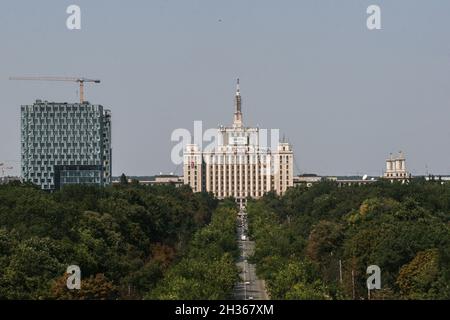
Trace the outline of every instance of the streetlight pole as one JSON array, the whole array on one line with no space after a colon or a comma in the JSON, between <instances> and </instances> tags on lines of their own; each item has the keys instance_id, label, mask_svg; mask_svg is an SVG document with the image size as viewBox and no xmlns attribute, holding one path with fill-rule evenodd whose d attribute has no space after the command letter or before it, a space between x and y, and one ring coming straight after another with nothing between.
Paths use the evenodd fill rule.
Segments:
<instances>
[{"instance_id":1,"label":"streetlight pole","mask_svg":"<svg viewBox=\"0 0 450 320\"><path fill-rule=\"evenodd\" d=\"M356 297L355 290L355 277L354 270L352 270L352 292L353 300L355 300L355 295Z\"/></svg>"},{"instance_id":2,"label":"streetlight pole","mask_svg":"<svg viewBox=\"0 0 450 320\"><path fill-rule=\"evenodd\" d=\"M244 260L244 300L247 300L247 294L246 290L247 292L246 287L247 287L246 282L246 260Z\"/></svg>"}]
</instances>

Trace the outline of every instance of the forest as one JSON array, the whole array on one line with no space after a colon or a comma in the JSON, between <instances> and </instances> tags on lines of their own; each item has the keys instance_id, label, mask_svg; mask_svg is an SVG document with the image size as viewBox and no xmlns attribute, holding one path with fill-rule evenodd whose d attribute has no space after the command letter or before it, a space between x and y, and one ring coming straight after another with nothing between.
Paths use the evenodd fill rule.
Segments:
<instances>
[{"instance_id":1,"label":"forest","mask_svg":"<svg viewBox=\"0 0 450 320\"><path fill-rule=\"evenodd\" d=\"M450 185L416 179L406 184L383 181L368 185L339 187L333 182L322 182L310 187L297 187L289 190L282 198L272 193L248 203L249 231L256 244L253 262L257 264L258 276L266 280L271 299L322 299L326 300L357 299L450 299ZM381 289L368 292L366 284L367 277L366 270L369 265L378 265L381 269Z\"/></svg>"},{"instance_id":2,"label":"forest","mask_svg":"<svg viewBox=\"0 0 450 320\"><path fill-rule=\"evenodd\" d=\"M48 193L28 184L13 183L0 186L0 299L81 299L216 299L229 297L238 274L234 262L237 251L234 236L236 207L233 202L225 201L221 204L207 193L193 193L189 187L159 186L141 186L137 184L127 184L111 187L68 186L54 193ZM78 265L81 270L81 290L68 290L66 268L70 265Z\"/></svg>"},{"instance_id":3,"label":"forest","mask_svg":"<svg viewBox=\"0 0 450 320\"><path fill-rule=\"evenodd\" d=\"M0 186L0 299L66 300L111 299L191 300L204 299L232 299L233 287L239 279L236 261L239 255L236 238L236 205L233 199L217 200L209 193L195 193L187 186L143 186L123 179L121 184L109 187L68 186L54 193L47 193L30 184L12 183ZM282 197L270 192L258 200L248 199L247 208L250 238L256 241L255 253L250 259L257 267L258 277L265 279L270 299L283 300L321 299L328 300L368 299L366 268L374 264L381 268L381 290L371 290L370 299L450 299L450 184L413 179L409 184L403 184L380 181L369 185L340 187L332 182L322 182L309 187L290 188ZM68 290L66 269L70 265L79 265L82 275L81 290Z\"/></svg>"}]
</instances>

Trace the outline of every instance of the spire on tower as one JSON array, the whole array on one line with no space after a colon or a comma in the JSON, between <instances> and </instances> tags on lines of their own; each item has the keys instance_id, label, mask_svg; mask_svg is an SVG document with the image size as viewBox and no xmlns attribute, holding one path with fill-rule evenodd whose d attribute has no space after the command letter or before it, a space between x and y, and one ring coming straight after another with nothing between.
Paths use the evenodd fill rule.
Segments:
<instances>
[{"instance_id":1,"label":"spire on tower","mask_svg":"<svg viewBox=\"0 0 450 320\"><path fill-rule=\"evenodd\" d=\"M236 113L240 113L242 112L241 107L241 102L242 104L240 93L240 81L238 77L237 81L236 98Z\"/></svg>"},{"instance_id":2,"label":"spire on tower","mask_svg":"<svg viewBox=\"0 0 450 320\"><path fill-rule=\"evenodd\" d=\"M235 107L234 120L234 124L237 126L241 126L242 124L242 101L240 93L240 80L241 79L237 78L237 86L235 100Z\"/></svg>"}]
</instances>

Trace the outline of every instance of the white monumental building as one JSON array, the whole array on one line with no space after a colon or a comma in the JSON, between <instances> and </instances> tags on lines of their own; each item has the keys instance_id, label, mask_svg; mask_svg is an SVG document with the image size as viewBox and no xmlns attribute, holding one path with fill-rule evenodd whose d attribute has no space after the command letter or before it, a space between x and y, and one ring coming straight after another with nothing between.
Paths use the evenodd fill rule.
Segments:
<instances>
[{"instance_id":1,"label":"white monumental building","mask_svg":"<svg viewBox=\"0 0 450 320\"><path fill-rule=\"evenodd\" d=\"M245 127L243 123L242 103L238 80L235 102L234 120L232 126L228 127L221 126L217 131L216 140L213 147L202 150L200 146L193 144L187 145L184 154L184 183L190 185L194 192L211 192L219 199L233 197L238 200L243 200L249 197L258 198L270 191L274 191L281 196L288 188L293 186L293 152L290 144L284 141L280 143L278 131L271 130L271 148L267 148L267 130ZM276 141L274 141L273 132L276 132Z\"/></svg>"},{"instance_id":2,"label":"white monumental building","mask_svg":"<svg viewBox=\"0 0 450 320\"><path fill-rule=\"evenodd\" d=\"M386 161L386 170L383 177L392 181L400 181L405 182L411 177L406 168L406 160L404 154L400 151L397 156L393 157L392 153Z\"/></svg>"}]
</instances>

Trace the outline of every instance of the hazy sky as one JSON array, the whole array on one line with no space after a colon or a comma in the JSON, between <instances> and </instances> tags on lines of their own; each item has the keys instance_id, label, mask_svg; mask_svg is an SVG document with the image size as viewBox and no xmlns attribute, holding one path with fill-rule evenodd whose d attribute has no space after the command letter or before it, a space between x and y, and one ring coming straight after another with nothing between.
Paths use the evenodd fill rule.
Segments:
<instances>
[{"instance_id":1,"label":"hazy sky","mask_svg":"<svg viewBox=\"0 0 450 320\"><path fill-rule=\"evenodd\" d=\"M77 85L70 83L51 83L7 81L9 76L24 75L79 76L102 79L101 85L87 85L86 96L91 103L101 104L113 111L113 174L142 175L176 171L176 166L171 163L170 152L175 143L170 140L172 131L177 128L193 129L193 120L203 120L206 128L232 123L235 78L240 77L245 125L258 125L263 128L279 128L293 144L296 162L301 173L380 175L390 152L405 151L408 168L415 174L433 173L450 174L450 0L398 0L394 1L334 0L282 1L248 0L134 0L126 1L104 0L42 0L38 1L2 0L0 13L0 161L20 161L20 139L19 106L32 103L37 98L52 101L77 101ZM82 31L69 31L66 27L66 8L71 4L80 5L82 12ZM381 5L383 30L369 31L366 26L366 9L371 4Z\"/></svg>"}]
</instances>

